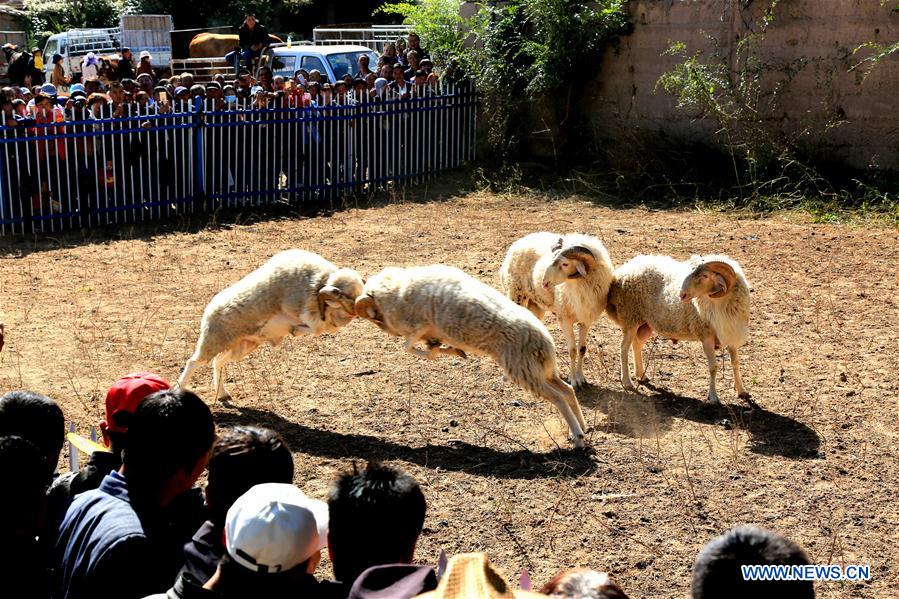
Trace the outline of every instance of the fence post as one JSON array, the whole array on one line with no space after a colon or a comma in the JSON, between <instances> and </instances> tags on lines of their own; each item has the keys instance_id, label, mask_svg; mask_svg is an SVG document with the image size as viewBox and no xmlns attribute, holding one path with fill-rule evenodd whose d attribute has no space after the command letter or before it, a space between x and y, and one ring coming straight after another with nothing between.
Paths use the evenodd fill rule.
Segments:
<instances>
[{"instance_id":1,"label":"fence post","mask_svg":"<svg viewBox=\"0 0 899 599\"><path fill-rule=\"evenodd\" d=\"M195 194L191 202L196 206L202 206L205 210L205 187L204 140L205 118L203 111L204 104L202 97L197 96L193 98L194 115L193 120L194 142L194 162Z\"/></svg>"}]
</instances>

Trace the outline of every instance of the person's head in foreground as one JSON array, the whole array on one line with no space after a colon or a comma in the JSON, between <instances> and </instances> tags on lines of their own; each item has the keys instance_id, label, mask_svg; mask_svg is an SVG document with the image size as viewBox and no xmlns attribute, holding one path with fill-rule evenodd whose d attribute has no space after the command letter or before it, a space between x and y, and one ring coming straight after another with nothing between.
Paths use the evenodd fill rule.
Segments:
<instances>
[{"instance_id":1,"label":"person's head in foreground","mask_svg":"<svg viewBox=\"0 0 899 599\"><path fill-rule=\"evenodd\" d=\"M105 399L105 418L99 425L104 443L112 453L119 454L124 447L130 420L137 407L143 399L158 391L169 389L170 385L165 379L153 373L145 372L127 373L113 384L107 392Z\"/></svg>"},{"instance_id":2,"label":"person's head in foreground","mask_svg":"<svg viewBox=\"0 0 899 599\"><path fill-rule=\"evenodd\" d=\"M350 585L366 568L386 564L412 563L417 541L422 529L426 511L425 498L418 484L411 476L396 468L371 462L361 470L354 465L353 470L339 476L331 486L328 502L330 521L328 536L329 553L335 578Z\"/></svg>"},{"instance_id":3,"label":"person's head in foreground","mask_svg":"<svg viewBox=\"0 0 899 599\"><path fill-rule=\"evenodd\" d=\"M37 445L20 436L0 436L0 468L9 481L14 483L8 485L0 495L0 535L4 540L8 550L23 549L34 543L34 539L42 530L46 508L46 492L49 480L47 476L45 457Z\"/></svg>"},{"instance_id":4,"label":"person's head in foreground","mask_svg":"<svg viewBox=\"0 0 899 599\"><path fill-rule=\"evenodd\" d=\"M226 552L221 561L216 575L207 583L206 588L217 591L226 597L280 596L290 592L299 593L315 583L312 576L320 560L321 550L327 543L328 509L324 502L310 498L292 484L264 483L253 487L237 499L228 511L224 531Z\"/></svg>"},{"instance_id":5,"label":"person's head in foreground","mask_svg":"<svg viewBox=\"0 0 899 599\"><path fill-rule=\"evenodd\" d=\"M605 573L587 569L576 568L559 572L552 580L543 587L542 594L561 599L629 599L621 588L610 580L609 576Z\"/></svg>"},{"instance_id":6,"label":"person's head in foreground","mask_svg":"<svg viewBox=\"0 0 899 599\"><path fill-rule=\"evenodd\" d=\"M272 430L249 426L236 426L223 431L215 442L208 466L208 476L205 494L210 521L224 525L227 512L237 499L255 485L263 483L292 483L294 468L291 452L283 438Z\"/></svg>"},{"instance_id":7,"label":"person's head in foreground","mask_svg":"<svg viewBox=\"0 0 899 599\"><path fill-rule=\"evenodd\" d=\"M810 563L809 558L801 547L779 534L752 526L741 526L733 529L709 542L698 555L693 567L692 599L716 599L720 597L730 599L807 599L815 597L812 581L744 581L741 565L805 565Z\"/></svg>"},{"instance_id":8,"label":"person's head in foreground","mask_svg":"<svg viewBox=\"0 0 899 599\"><path fill-rule=\"evenodd\" d=\"M123 455L122 473L126 479L132 501L157 507L165 507L171 500L190 489L206 467L215 435L214 422L208 406L195 394L181 389L155 392L141 401L129 419L127 443Z\"/></svg>"},{"instance_id":9,"label":"person's head in foreground","mask_svg":"<svg viewBox=\"0 0 899 599\"><path fill-rule=\"evenodd\" d=\"M44 475L47 481L56 468L65 437L65 425L63 412L55 402L44 395L28 391L11 391L0 397L0 436L18 436L34 444L41 453L44 460Z\"/></svg>"},{"instance_id":10,"label":"person's head in foreground","mask_svg":"<svg viewBox=\"0 0 899 599\"><path fill-rule=\"evenodd\" d=\"M534 592L514 589L496 569L483 553L456 554L449 561L446 571L440 580L436 590L419 595L418 599L526 599L545 596Z\"/></svg>"}]
</instances>

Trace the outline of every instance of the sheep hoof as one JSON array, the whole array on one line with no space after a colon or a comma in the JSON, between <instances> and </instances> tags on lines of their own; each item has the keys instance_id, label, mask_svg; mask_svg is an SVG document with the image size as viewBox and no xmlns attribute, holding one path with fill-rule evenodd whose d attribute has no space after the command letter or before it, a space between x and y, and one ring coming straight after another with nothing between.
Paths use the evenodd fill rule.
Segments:
<instances>
[{"instance_id":1,"label":"sheep hoof","mask_svg":"<svg viewBox=\"0 0 899 599\"><path fill-rule=\"evenodd\" d=\"M753 396L749 393L745 391L738 393L738 398L744 400L751 400Z\"/></svg>"},{"instance_id":2,"label":"sheep hoof","mask_svg":"<svg viewBox=\"0 0 899 599\"><path fill-rule=\"evenodd\" d=\"M707 397L709 403L711 404L715 404L717 405L721 403L719 397L714 393L709 393Z\"/></svg>"},{"instance_id":3,"label":"sheep hoof","mask_svg":"<svg viewBox=\"0 0 899 599\"><path fill-rule=\"evenodd\" d=\"M623 383L622 385L625 391L626 391L634 393L638 393L638 391L635 386L631 383Z\"/></svg>"},{"instance_id":4,"label":"sheep hoof","mask_svg":"<svg viewBox=\"0 0 899 599\"><path fill-rule=\"evenodd\" d=\"M582 449L586 447L586 446L583 435L580 435L573 439L573 443L574 447L578 449Z\"/></svg>"},{"instance_id":5,"label":"sheep hoof","mask_svg":"<svg viewBox=\"0 0 899 599\"><path fill-rule=\"evenodd\" d=\"M646 385L650 382L647 376L644 375L638 378L638 384L642 385Z\"/></svg>"}]
</instances>

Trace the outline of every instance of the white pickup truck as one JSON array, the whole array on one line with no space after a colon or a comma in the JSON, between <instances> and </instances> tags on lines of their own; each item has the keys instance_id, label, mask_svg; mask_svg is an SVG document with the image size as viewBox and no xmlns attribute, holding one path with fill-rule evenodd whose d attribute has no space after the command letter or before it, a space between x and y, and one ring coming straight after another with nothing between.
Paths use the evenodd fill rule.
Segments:
<instances>
[{"instance_id":1,"label":"white pickup truck","mask_svg":"<svg viewBox=\"0 0 899 599\"><path fill-rule=\"evenodd\" d=\"M171 43L172 17L168 15L122 15L119 26L114 28L75 29L50 36L45 45L43 52L45 68L48 78L54 67L52 60L54 53L63 56L63 67L68 77L81 72L83 57L91 51L100 57L113 56L120 59L120 50L126 47L132 50L136 62L140 52L146 50L152 55L154 66L168 67L171 59Z\"/></svg>"}]
</instances>

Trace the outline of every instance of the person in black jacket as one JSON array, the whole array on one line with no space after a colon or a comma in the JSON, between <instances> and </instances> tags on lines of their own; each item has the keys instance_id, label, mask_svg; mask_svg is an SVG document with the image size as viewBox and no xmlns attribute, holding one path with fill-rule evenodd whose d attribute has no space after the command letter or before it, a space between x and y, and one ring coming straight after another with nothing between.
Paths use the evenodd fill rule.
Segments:
<instances>
[{"instance_id":1,"label":"person in black jacket","mask_svg":"<svg viewBox=\"0 0 899 599\"><path fill-rule=\"evenodd\" d=\"M116 74L115 78L120 81L127 79L134 79L135 73L133 63L133 54L130 48L122 48L121 56L116 69Z\"/></svg>"},{"instance_id":2,"label":"person in black jacket","mask_svg":"<svg viewBox=\"0 0 899 599\"><path fill-rule=\"evenodd\" d=\"M235 67L235 76L239 76L241 62L245 62L252 71L252 61L259 56L264 48L269 45L269 37L266 28L257 21L254 14L248 12L244 22L238 30L239 40L239 52L237 48L225 56L226 61Z\"/></svg>"},{"instance_id":3,"label":"person in black jacket","mask_svg":"<svg viewBox=\"0 0 899 599\"><path fill-rule=\"evenodd\" d=\"M184 547L185 564L181 571L182 575L189 574L190 580L205 584L214 574L225 551L223 536L227 512L235 501L252 487L262 483L292 483L294 467L291 451L282 437L273 430L250 426L236 426L222 432L214 444L208 467L208 475L205 493L208 519Z\"/></svg>"}]
</instances>

